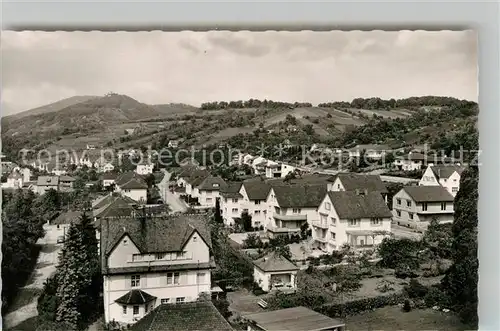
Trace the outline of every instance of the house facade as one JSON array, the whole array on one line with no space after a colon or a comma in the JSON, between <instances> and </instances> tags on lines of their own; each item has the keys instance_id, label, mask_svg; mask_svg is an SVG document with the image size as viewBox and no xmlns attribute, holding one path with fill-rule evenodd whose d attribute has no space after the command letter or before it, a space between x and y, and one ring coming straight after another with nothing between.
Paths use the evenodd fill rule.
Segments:
<instances>
[{"instance_id":1,"label":"house facade","mask_svg":"<svg viewBox=\"0 0 500 331\"><path fill-rule=\"evenodd\" d=\"M302 183L286 185L286 184L272 186L268 195L266 202L268 209L265 227L271 238L280 235L298 234L304 224L308 224L308 228L318 216L318 208L327 190L326 184L307 184Z\"/></svg>"},{"instance_id":2,"label":"house facade","mask_svg":"<svg viewBox=\"0 0 500 331\"><path fill-rule=\"evenodd\" d=\"M134 173L123 173L115 182L115 191L123 195L141 203L147 203L147 198L148 186L144 179L138 175Z\"/></svg>"},{"instance_id":3,"label":"house facade","mask_svg":"<svg viewBox=\"0 0 500 331\"><path fill-rule=\"evenodd\" d=\"M427 159L426 155L419 153L414 152L410 152L407 155L396 158L393 164L395 168L405 171L413 171L423 169L427 163Z\"/></svg>"},{"instance_id":4,"label":"house facade","mask_svg":"<svg viewBox=\"0 0 500 331\"><path fill-rule=\"evenodd\" d=\"M364 150L364 154L367 159L378 160L382 159L387 153L392 150L386 145L370 144L372 145L358 145L352 148L348 151L350 158L359 158Z\"/></svg>"},{"instance_id":5,"label":"house facade","mask_svg":"<svg viewBox=\"0 0 500 331\"><path fill-rule=\"evenodd\" d=\"M419 230L425 230L433 219L437 220L440 223L449 223L453 222L454 216L454 208L453 204L454 198L447 189L439 185L431 186L413 186L405 187L393 196L393 221L399 225L407 226Z\"/></svg>"},{"instance_id":6,"label":"house facade","mask_svg":"<svg viewBox=\"0 0 500 331\"><path fill-rule=\"evenodd\" d=\"M461 175L465 168L461 166L453 165L429 165L425 171L420 181L419 182L419 186L437 186L439 185L444 187L454 198L458 192L460 188L460 183Z\"/></svg>"},{"instance_id":7,"label":"house facade","mask_svg":"<svg viewBox=\"0 0 500 331\"><path fill-rule=\"evenodd\" d=\"M232 226L235 224L235 220L241 216L240 207L241 200L243 199L243 195L239 193L242 186L242 182L229 182L225 188L220 192L220 209L221 215L226 226Z\"/></svg>"},{"instance_id":8,"label":"house facade","mask_svg":"<svg viewBox=\"0 0 500 331\"><path fill-rule=\"evenodd\" d=\"M23 187L24 179L22 174L15 170L8 176L6 183L2 184L2 187L7 188L17 189Z\"/></svg>"},{"instance_id":9,"label":"house facade","mask_svg":"<svg viewBox=\"0 0 500 331\"><path fill-rule=\"evenodd\" d=\"M154 217L145 219L125 218L119 221L104 219L101 228L101 251L104 292L104 314L106 323L113 321L126 324L135 323L161 304L177 304L196 301L202 293L211 293L211 270L216 267L211 252L211 243L207 220L191 215L183 215L174 217Z\"/></svg>"},{"instance_id":10,"label":"house facade","mask_svg":"<svg viewBox=\"0 0 500 331\"><path fill-rule=\"evenodd\" d=\"M318 213L319 219L312 223L313 230L312 235L316 247L327 253L340 249L343 245L347 244L356 249L372 248L380 243L391 231L391 219L392 215L381 195L377 192L359 192L343 191L337 192L329 191L324 197L318 209Z\"/></svg>"},{"instance_id":11,"label":"house facade","mask_svg":"<svg viewBox=\"0 0 500 331\"><path fill-rule=\"evenodd\" d=\"M273 290L296 290L297 286L296 278L299 267L284 257L277 254L270 254L253 262L254 264L254 280L264 291L269 292Z\"/></svg>"},{"instance_id":12,"label":"house facade","mask_svg":"<svg viewBox=\"0 0 500 331\"><path fill-rule=\"evenodd\" d=\"M290 173L295 171L296 167L282 163L278 163L270 161L266 164L265 170L265 174L267 178L283 178Z\"/></svg>"},{"instance_id":13,"label":"house facade","mask_svg":"<svg viewBox=\"0 0 500 331\"><path fill-rule=\"evenodd\" d=\"M235 211L239 218L243 212L247 212L252 218L252 226L254 227L267 226L267 214L268 212L267 197L271 187L268 183L260 180L252 180L243 183L239 192L242 197L243 198L238 200L239 208L232 207L231 215L235 215Z\"/></svg>"},{"instance_id":14,"label":"house facade","mask_svg":"<svg viewBox=\"0 0 500 331\"><path fill-rule=\"evenodd\" d=\"M138 164L135 171L136 171L137 174L141 175L145 175L152 174L153 172L154 164L148 164L144 163L142 164Z\"/></svg>"},{"instance_id":15,"label":"house facade","mask_svg":"<svg viewBox=\"0 0 500 331\"><path fill-rule=\"evenodd\" d=\"M215 206L216 200L220 198L219 192L225 188L227 184L225 182L221 177L209 176L204 179L193 189L192 196L198 198L198 201L202 207L210 208Z\"/></svg>"},{"instance_id":16,"label":"house facade","mask_svg":"<svg viewBox=\"0 0 500 331\"><path fill-rule=\"evenodd\" d=\"M59 187L59 177L57 176L39 176L37 180L36 187L36 193L40 194L41 195L45 194L46 192L52 189L58 191Z\"/></svg>"}]
</instances>

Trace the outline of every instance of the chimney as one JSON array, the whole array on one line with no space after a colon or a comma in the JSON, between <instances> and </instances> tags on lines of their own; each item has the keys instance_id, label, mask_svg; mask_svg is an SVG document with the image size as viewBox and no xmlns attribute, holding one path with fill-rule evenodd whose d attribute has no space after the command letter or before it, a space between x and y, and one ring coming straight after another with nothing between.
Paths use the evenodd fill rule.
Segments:
<instances>
[{"instance_id":1,"label":"chimney","mask_svg":"<svg viewBox=\"0 0 500 331\"><path fill-rule=\"evenodd\" d=\"M368 189L365 188L364 191L364 195L368 195Z\"/></svg>"},{"instance_id":2,"label":"chimney","mask_svg":"<svg viewBox=\"0 0 500 331\"><path fill-rule=\"evenodd\" d=\"M359 189L355 189L355 193L356 195L360 195L360 190Z\"/></svg>"}]
</instances>

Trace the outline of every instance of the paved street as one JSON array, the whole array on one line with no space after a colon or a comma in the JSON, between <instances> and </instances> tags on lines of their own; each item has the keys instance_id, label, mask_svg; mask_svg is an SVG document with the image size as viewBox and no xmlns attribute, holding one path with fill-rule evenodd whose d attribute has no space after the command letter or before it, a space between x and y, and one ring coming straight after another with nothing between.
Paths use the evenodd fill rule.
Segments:
<instances>
[{"instance_id":1,"label":"paved street","mask_svg":"<svg viewBox=\"0 0 500 331\"><path fill-rule=\"evenodd\" d=\"M178 212L185 212L187 209L185 202L181 200L178 196L174 195L171 191L167 189L166 192L166 199L165 203L169 205L173 213ZM171 173L167 171L165 171L165 173L166 181L169 182L171 177Z\"/></svg>"},{"instance_id":2,"label":"paved street","mask_svg":"<svg viewBox=\"0 0 500 331\"><path fill-rule=\"evenodd\" d=\"M47 278L55 272L58 259L58 254L62 246L56 244L57 237L57 233L53 231L49 231L47 226L45 224L46 235L37 242L42 246L42 247L34 272L33 270L32 278L24 288L19 289L18 297L22 296L24 291L35 288L36 289L42 289L43 285ZM9 313L4 317L3 324L4 329L11 328L30 318L38 315L37 308L37 302L38 296L34 296L29 304L25 305L14 311Z\"/></svg>"}]
</instances>

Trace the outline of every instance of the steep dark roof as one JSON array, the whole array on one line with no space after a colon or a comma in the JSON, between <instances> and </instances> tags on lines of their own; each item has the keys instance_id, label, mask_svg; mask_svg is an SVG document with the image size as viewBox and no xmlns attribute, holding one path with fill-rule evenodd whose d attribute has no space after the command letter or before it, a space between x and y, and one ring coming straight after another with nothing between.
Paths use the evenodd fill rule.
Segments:
<instances>
[{"instance_id":1,"label":"steep dark roof","mask_svg":"<svg viewBox=\"0 0 500 331\"><path fill-rule=\"evenodd\" d=\"M148 186L146 182L141 178L136 177L123 184L119 184L120 188L123 189L148 189Z\"/></svg>"},{"instance_id":2,"label":"steep dark roof","mask_svg":"<svg viewBox=\"0 0 500 331\"><path fill-rule=\"evenodd\" d=\"M429 160L429 159L425 154L414 152L413 152L401 157L398 157L398 159L416 161L420 161Z\"/></svg>"},{"instance_id":3,"label":"steep dark roof","mask_svg":"<svg viewBox=\"0 0 500 331\"><path fill-rule=\"evenodd\" d=\"M107 257L118 243L125 235L129 236L131 240L142 254L151 253L177 252L181 250L193 233L198 232L204 241L211 247L211 239L207 216L203 215L187 215L187 214L163 216L147 217L144 220L137 212L137 217L130 217L113 220L106 218L101 221L101 250L103 271L107 270Z\"/></svg>"},{"instance_id":4,"label":"steep dark roof","mask_svg":"<svg viewBox=\"0 0 500 331\"><path fill-rule=\"evenodd\" d=\"M56 225L69 224L72 222L78 222L80 218L82 215L82 211L69 211L61 213L57 218L55 218L52 222L51 220L51 224Z\"/></svg>"},{"instance_id":5,"label":"steep dark roof","mask_svg":"<svg viewBox=\"0 0 500 331\"><path fill-rule=\"evenodd\" d=\"M450 202L455 201L453 197L444 187L436 185L437 186L412 186L404 187L403 190L416 202Z\"/></svg>"},{"instance_id":6,"label":"steep dark roof","mask_svg":"<svg viewBox=\"0 0 500 331\"><path fill-rule=\"evenodd\" d=\"M242 316L244 319L250 321L266 331L303 331L326 330L332 330L341 326L345 326L344 322L334 319L305 307L300 306L296 307L250 314Z\"/></svg>"},{"instance_id":7,"label":"steep dark roof","mask_svg":"<svg viewBox=\"0 0 500 331\"><path fill-rule=\"evenodd\" d=\"M187 177L183 177L187 183L191 184L193 186L197 186L203 182L206 178L210 176L210 173L206 170L194 170L191 174L191 175Z\"/></svg>"},{"instance_id":8,"label":"steep dark roof","mask_svg":"<svg viewBox=\"0 0 500 331\"><path fill-rule=\"evenodd\" d=\"M227 186L226 182L220 177L218 175L217 177L213 176L208 176L210 177L206 177L198 186L199 191L200 190L209 191L218 191Z\"/></svg>"},{"instance_id":9,"label":"steep dark roof","mask_svg":"<svg viewBox=\"0 0 500 331\"><path fill-rule=\"evenodd\" d=\"M393 216L384 200L379 192L369 192L365 195L359 195L354 192L349 191L335 192L329 191L328 195L340 219L378 218L389 218Z\"/></svg>"},{"instance_id":10,"label":"steep dark roof","mask_svg":"<svg viewBox=\"0 0 500 331\"><path fill-rule=\"evenodd\" d=\"M431 169L438 180L441 178L449 178L455 171L460 175L461 175L465 168L465 167L453 165L440 165L436 166L431 166Z\"/></svg>"},{"instance_id":11,"label":"steep dark roof","mask_svg":"<svg viewBox=\"0 0 500 331\"><path fill-rule=\"evenodd\" d=\"M134 200L129 197L125 196L123 196L119 193L113 193L111 194L106 196L94 203L93 206L94 209L99 209L104 207L112 203L116 200L118 199L122 200L126 202L130 205L137 205L137 201Z\"/></svg>"},{"instance_id":12,"label":"steep dark roof","mask_svg":"<svg viewBox=\"0 0 500 331\"><path fill-rule=\"evenodd\" d=\"M132 216L135 210L135 208L127 200L122 197L113 197L114 199L112 202L94 211L94 217L98 218L113 217L121 217Z\"/></svg>"},{"instance_id":13,"label":"steep dark roof","mask_svg":"<svg viewBox=\"0 0 500 331\"><path fill-rule=\"evenodd\" d=\"M37 180L37 186L57 186L59 183L59 177L57 176L39 176Z\"/></svg>"},{"instance_id":14,"label":"steep dark roof","mask_svg":"<svg viewBox=\"0 0 500 331\"><path fill-rule=\"evenodd\" d=\"M387 189L385 185L382 181L379 175L369 175L361 174L345 173L341 173L336 175L337 178L339 178L344 187L346 191L354 191L358 189L362 190L366 189L370 192L374 192L387 193Z\"/></svg>"},{"instance_id":15,"label":"steep dark roof","mask_svg":"<svg viewBox=\"0 0 500 331\"><path fill-rule=\"evenodd\" d=\"M245 181L243 184L245 190L249 200L266 200L271 187L268 183L259 179L250 179L252 180Z\"/></svg>"},{"instance_id":16,"label":"steep dark roof","mask_svg":"<svg viewBox=\"0 0 500 331\"><path fill-rule=\"evenodd\" d=\"M142 180L144 180L144 178L140 175L136 173L133 171L129 171L123 173L116 178L115 183L120 186L127 183L128 182L135 178L139 178Z\"/></svg>"},{"instance_id":17,"label":"steep dark roof","mask_svg":"<svg viewBox=\"0 0 500 331\"><path fill-rule=\"evenodd\" d=\"M242 196L239 192L243 183L241 182L228 182L225 188L223 188L220 192L221 196L228 198L242 198Z\"/></svg>"},{"instance_id":18,"label":"steep dark roof","mask_svg":"<svg viewBox=\"0 0 500 331\"><path fill-rule=\"evenodd\" d=\"M118 177L119 176L115 173L109 172L107 172L103 174L102 177L103 180L116 180Z\"/></svg>"},{"instance_id":19,"label":"steep dark roof","mask_svg":"<svg viewBox=\"0 0 500 331\"><path fill-rule=\"evenodd\" d=\"M142 304L148 303L156 299L156 297L149 294L141 290L132 290L115 300L116 303L127 305Z\"/></svg>"},{"instance_id":20,"label":"steep dark roof","mask_svg":"<svg viewBox=\"0 0 500 331\"><path fill-rule=\"evenodd\" d=\"M154 309L147 315L131 326L130 331L235 331L210 301L200 301L180 304L163 304Z\"/></svg>"},{"instance_id":21,"label":"steep dark roof","mask_svg":"<svg viewBox=\"0 0 500 331\"><path fill-rule=\"evenodd\" d=\"M291 185L283 185L273 186L272 188L279 205L282 208L317 208L321 203L327 191L327 184L293 184Z\"/></svg>"},{"instance_id":22,"label":"steep dark roof","mask_svg":"<svg viewBox=\"0 0 500 331\"><path fill-rule=\"evenodd\" d=\"M299 270L299 267L297 266L289 260L282 256L277 254L273 253L254 261L254 265L258 268L266 272L270 272Z\"/></svg>"},{"instance_id":23,"label":"steep dark roof","mask_svg":"<svg viewBox=\"0 0 500 331\"><path fill-rule=\"evenodd\" d=\"M71 177L72 176L63 175L59 177L59 180L65 182L71 182L75 181L75 178Z\"/></svg>"}]
</instances>

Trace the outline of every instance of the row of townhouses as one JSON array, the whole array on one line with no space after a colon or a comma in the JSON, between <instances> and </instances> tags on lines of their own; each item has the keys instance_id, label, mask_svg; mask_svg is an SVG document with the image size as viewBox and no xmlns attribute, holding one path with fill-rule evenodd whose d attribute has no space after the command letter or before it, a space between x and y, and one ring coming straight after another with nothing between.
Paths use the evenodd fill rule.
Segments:
<instances>
[{"instance_id":1,"label":"row of townhouses","mask_svg":"<svg viewBox=\"0 0 500 331\"><path fill-rule=\"evenodd\" d=\"M463 167L453 166L429 166L418 186L406 186L394 195L392 201L388 201L387 190L380 176L344 173L333 176L308 175L289 181L257 178L237 183L228 183L220 193L220 208L225 224L232 227L245 211L252 216L252 227L263 227L271 237L281 234L290 234L299 232L302 225L307 224L317 247L329 253L347 243L356 246L372 246L378 244L383 238L384 233L391 232L391 222L425 231L432 219L442 222L453 222L453 198L458 190ZM392 212L388 206L392 204Z\"/></svg>"}]
</instances>

